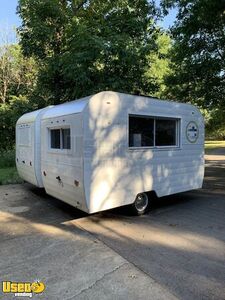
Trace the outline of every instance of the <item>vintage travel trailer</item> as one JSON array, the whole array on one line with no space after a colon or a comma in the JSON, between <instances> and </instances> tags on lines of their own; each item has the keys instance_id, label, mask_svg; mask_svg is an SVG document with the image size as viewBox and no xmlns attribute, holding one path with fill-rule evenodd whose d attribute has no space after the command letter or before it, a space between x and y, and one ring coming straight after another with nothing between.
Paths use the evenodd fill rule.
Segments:
<instances>
[{"instance_id":1,"label":"vintage travel trailer","mask_svg":"<svg viewBox=\"0 0 225 300\"><path fill-rule=\"evenodd\" d=\"M204 172L204 120L199 110L193 105L161 100L149 97L130 95L107 91L78 100L50 107L23 115L18 121L16 127L16 161L19 174L25 180L40 187L44 187L47 193L72 205L88 213L92 213L121 206L130 204L137 214L143 214L149 208L153 193L159 197L200 188L202 187Z\"/></svg>"}]
</instances>

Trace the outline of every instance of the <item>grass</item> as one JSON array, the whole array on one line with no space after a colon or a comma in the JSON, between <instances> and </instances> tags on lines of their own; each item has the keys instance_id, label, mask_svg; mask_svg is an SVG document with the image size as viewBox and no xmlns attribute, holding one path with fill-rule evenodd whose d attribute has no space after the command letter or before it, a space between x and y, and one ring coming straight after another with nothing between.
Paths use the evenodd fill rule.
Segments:
<instances>
[{"instance_id":1,"label":"grass","mask_svg":"<svg viewBox=\"0 0 225 300\"><path fill-rule=\"evenodd\" d=\"M6 168L0 168L0 185L8 184L19 183L23 182L23 181L19 176L17 172L16 167L10 167Z\"/></svg>"},{"instance_id":2,"label":"grass","mask_svg":"<svg viewBox=\"0 0 225 300\"><path fill-rule=\"evenodd\" d=\"M212 153L213 151L214 150L220 148L225 148L225 141L205 141L205 153L208 154Z\"/></svg>"},{"instance_id":3,"label":"grass","mask_svg":"<svg viewBox=\"0 0 225 300\"><path fill-rule=\"evenodd\" d=\"M15 151L13 148L12 150L4 151L0 151L0 169L4 168L15 167Z\"/></svg>"},{"instance_id":4,"label":"grass","mask_svg":"<svg viewBox=\"0 0 225 300\"><path fill-rule=\"evenodd\" d=\"M5 152L0 152L0 185L6 184L10 184L19 183L23 182L23 181L19 176L16 169L15 162L15 150L13 149L14 150L3 151Z\"/></svg>"}]
</instances>

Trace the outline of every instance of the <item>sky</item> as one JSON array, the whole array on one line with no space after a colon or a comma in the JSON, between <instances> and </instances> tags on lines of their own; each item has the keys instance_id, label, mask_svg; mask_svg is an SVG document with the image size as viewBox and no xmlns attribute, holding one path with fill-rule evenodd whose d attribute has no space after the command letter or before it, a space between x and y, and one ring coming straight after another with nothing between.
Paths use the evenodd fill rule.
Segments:
<instances>
[{"instance_id":1,"label":"sky","mask_svg":"<svg viewBox=\"0 0 225 300\"><path fill-rule=\"evenodd\" d=\"M1 6L0 13L0 30L7 28L17 27L21 24L21 20L20 19L16 13L16 9L18 2L18 0L0 0L0 8ZM173 24L174 21L176 16L176 9L172 9L167 17L165 17L163 21L159 23L162 27L166 29ZM156 0L157 5L159 4L160 0Z\"/></svg>"},{"instance_id":2,"label":"sky","mask_svg":"<svg viewBox=\"0 0 225 300\"><path fill-rule=\"evenodd\" d=\"M165 17L164 18L162 22L159 22L160 26L164 28L164 29L168 29L169 27L173 25L176 18L177 13L177 9L175 8L173 9L171 9L168 15Z\"/></svg>"},{"instance_id":3,"label":"sky","mask_svg":"<svg viewBox=\"0 0 225 300\"><path fill-rule=\"evenodd\" d=\"M18 2L17 0L0 0L0 8L1 6L0 13L0 26L6 25L10 27L16 26L16 27L20 25L20 20L18 16L16 14L16 9Z\"/></svg>"}]
</instances>

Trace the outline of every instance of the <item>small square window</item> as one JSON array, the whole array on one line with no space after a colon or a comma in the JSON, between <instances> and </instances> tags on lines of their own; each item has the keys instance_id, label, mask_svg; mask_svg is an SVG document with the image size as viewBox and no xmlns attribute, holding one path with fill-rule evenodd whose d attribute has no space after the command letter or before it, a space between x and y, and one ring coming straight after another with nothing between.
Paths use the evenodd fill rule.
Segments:
<instances>
[{"instance_id":1,"label":"small square window","mask_svg":"<svg viewBox=\"0 0 225 300\"><path fill-rule=\"evenodd\" d=\"M50 129L50 143L51 149L62 149L60 150L67 149L71 149L71 133L70 128L62 128L58 129Z\"/></svg>"},{"instance_id":2,"label":"small square window","mask_svg":"<svg viewBox=\"0 0 225 300\"><path fill-rule=\"evenodd\" d=\"M51 148L54 149L60 149L60 129L52 129L50 130L51 134Z\"/></svg>"}]
</instances>

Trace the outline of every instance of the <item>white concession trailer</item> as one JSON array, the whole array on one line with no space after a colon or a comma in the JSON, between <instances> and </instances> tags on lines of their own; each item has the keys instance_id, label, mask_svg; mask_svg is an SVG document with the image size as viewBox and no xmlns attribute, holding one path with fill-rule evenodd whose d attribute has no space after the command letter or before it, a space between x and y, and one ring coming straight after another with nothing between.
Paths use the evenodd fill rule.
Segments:
<instances>
[{"instance_id":1,"label":"white concession trailer","mask_svg":"<svg viewBox=\"0 0 225 300\"><path fill-rule=\"evenodd\" d=\"M152 192L159 197L191 190L201 188L204 174L204 120L199 110L193 105L161 100L149 97L130 95L107 91L88 97L25 114L17 121L16 130L16 161L18 172L23 179L39 187L44 187L47 193L72 205L88 213L92 213L125 205L131 204L136 213L142 214L149 208Z\"/></svg>"}]
</instances>

